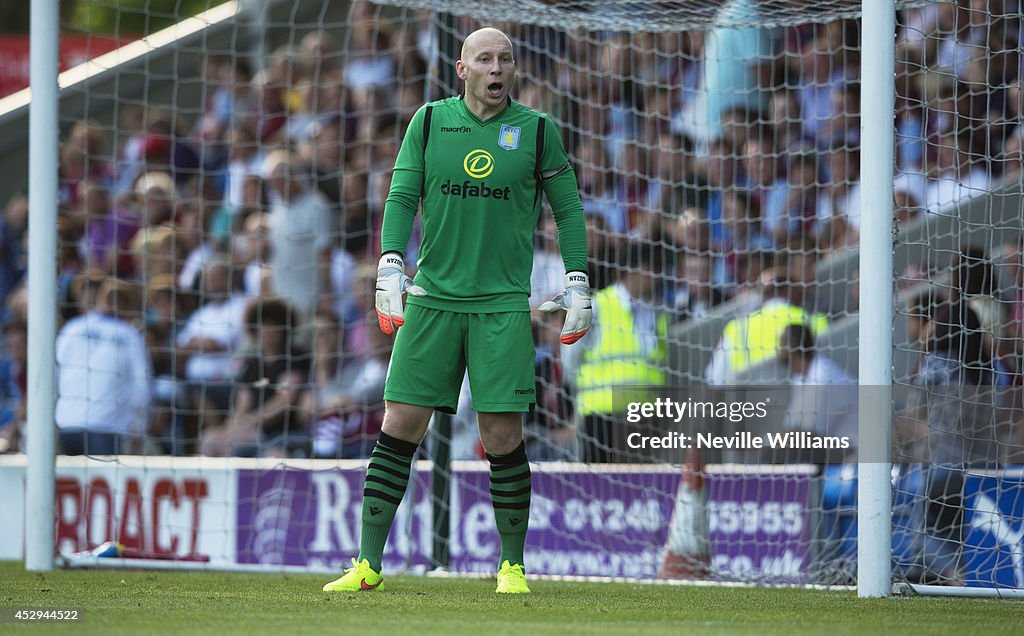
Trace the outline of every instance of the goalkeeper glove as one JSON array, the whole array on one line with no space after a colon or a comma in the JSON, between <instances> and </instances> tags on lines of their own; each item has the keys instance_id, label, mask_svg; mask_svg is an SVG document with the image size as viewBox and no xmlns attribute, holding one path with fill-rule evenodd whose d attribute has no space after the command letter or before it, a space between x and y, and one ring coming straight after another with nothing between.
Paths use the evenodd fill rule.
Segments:
<instances>
[{"instance_id":1,"label":"goalkeeper glove","mask_svg":"<svg viewBox=\"0 0 1024 636\"><path fill-rule=\"evenodd\" d=\"M585 272L573 271L565 274L564 279L565 290L553 299L542 304L539 308L540 312L550 313L562 309L566 310L567 314L560 338L561 342L566 345L575 343L585 335L591 326L593 316L590 293L589 277Z\"/></svg>"},{"instance_id":2,"label":"goalkeeper glove","mask_svg":"<svg viewBox=\"0 0 1024 636\"><path fill-rule=\"evenodd\" d=\"M391 335L404 324L404 310L402 298L402 294L406 292L415 296L426 296L426 290L415 284L405 273L404 261L401 255L396 252L389 252L382 255L379 262L376 284L375 301L375 306L380 328L386 334Z\"/></svg>"}]
</instances>

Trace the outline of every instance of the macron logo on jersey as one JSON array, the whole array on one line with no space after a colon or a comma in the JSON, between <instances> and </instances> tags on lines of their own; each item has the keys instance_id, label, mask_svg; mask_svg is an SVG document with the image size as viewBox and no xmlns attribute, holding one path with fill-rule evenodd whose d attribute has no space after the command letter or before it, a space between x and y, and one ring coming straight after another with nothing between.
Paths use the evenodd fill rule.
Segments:
<instances>
[{"instance_id":1,"label":"macron logo on jersey","mask_svg":"<svg viewBox=\"0 0 1024 636\"><path fill-rule=\"evenodd\" d=\"M443 126L439 129L441 133L471 133L472 131L471 127L466 126L450 127Z\"/></svg>"}]
</instances>

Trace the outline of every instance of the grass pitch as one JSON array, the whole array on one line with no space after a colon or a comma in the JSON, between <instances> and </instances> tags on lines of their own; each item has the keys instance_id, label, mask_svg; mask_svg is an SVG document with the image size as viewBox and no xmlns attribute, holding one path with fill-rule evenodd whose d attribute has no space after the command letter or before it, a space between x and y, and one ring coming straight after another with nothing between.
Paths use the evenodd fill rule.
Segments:
<instances>
[{"instance_id":1,"label":"grass pitch","mask_svg":"<svg viewBox=\"0 0 1024 636\"><path fill-rule=\"evenodd\" d=\"M1 634L206 634L225 635L352 634L479 636L494 634L720 634L793 635L798 634L1020 634L1024 633L1024 601L944 598L904 598L859 600L851 592L756 588L712 588L645 585L532 581L533 594L526 596L496 596L493 580L388 576L384 592L326 595L319 590L331 576L282 574L231 574L210 572L75 570L39 574L26 572L19 562L0 562L0 607L82 608L83 621L75 623L1 624Z\"/></svg>"}]
</instances>

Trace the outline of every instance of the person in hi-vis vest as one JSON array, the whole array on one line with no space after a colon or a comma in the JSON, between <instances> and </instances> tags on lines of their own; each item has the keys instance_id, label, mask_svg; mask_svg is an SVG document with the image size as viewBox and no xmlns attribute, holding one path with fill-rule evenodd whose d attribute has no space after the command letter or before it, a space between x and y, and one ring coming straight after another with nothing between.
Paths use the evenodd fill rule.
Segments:
<instances>
[{"instance_id":1,"label":"person in hi-vis vest","mask_svg":"<svg viewBox=\"0 0 1024 636\"><path fill-rule=\"evenodd\" d=\"M705 377L709 385L718 386L733 384L741 374L763 363L772 361L778 356L780 335L787 326L795 324L806 324L816 338L828 329L828 319L824 314L810 313L802 307L804 288L802 284L793 283L784 269L766 272L762 306L749 314L732 319L725 326L721 337L705 370Z\"/></svg>"},{"instance_id":2,"label":"person in hi-vis vest","mask_svg":"<svg viewBox=\"0 0 1024 636\"><path fill-rule=\"evenodd\" d=\"M656 273L651 269L651 251L648 246L631 242L627 251L626 262L617 282L595 293L592 298L595 324L582 340L584 347L563 348L563 360L566 365L566 376L573 379L575 406L581 460L589 462L625 461L631 458L625 437L623 399L613 400L615 387L664 387L667 383L667 345L668 315L658 311L654 298ZM637 391L632 388L631 399ZM642 459L638 454L632 459Z\"/></svg>"}]
</instances>

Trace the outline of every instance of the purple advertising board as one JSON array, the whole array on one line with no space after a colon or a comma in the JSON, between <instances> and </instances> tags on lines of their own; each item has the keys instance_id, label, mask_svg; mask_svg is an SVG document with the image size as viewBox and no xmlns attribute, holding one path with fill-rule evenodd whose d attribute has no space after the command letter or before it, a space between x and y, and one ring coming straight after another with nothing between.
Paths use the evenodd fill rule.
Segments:
<instances>
[{"instance_id":1,"label":"purple advertising board","mask_svg":"<svg viewBox=\"0 0 1024 636\"><path fill-rule=\"evenodd\" d=\"M531 572L548 574L653 578L657 573L680 478L680 471L653 471L649 469L603 471L599 468L588 467L575 471L534 470L530 525L527 541L527 560ZM452 510L452 569L461 572L489 572L495 569L499 543L489 496L488 473L484 470L457 471Z\"/></svg>"},{"instance_id":2,"label":"purple advertising board","mask_svg":"<svg viewBox=\"0 0 1024 636\"><path fill-rule=\"evenodd\" d=\"M336 568L351 567L350 559L358 554L362 491L364 469L309 470L279 467L271 470L239 470L238 475L238 502L236 518L236 562L246 564L317 566ZM418 470L409 486L410 497L401 507L389 540L384 563L389 570L425 567L430 563L431 535L430 530L429 471Z\"/></svg>"},{"instance_id":3,"label":"purple advertising board","mask_svg":"<svg viewBox=\"0 0 1024 636\"><path fill-rule=\"evenodd\" d=\"M809 515L812 473L805 466L779 467L709 467L705 480L709 543L712 573L716 578L747 581L770 580L775 583L804 582L811 556L810 549L812 530Z\"/></svg>"},{"instance_id":4,"label":"purple advertising board","mask_svg":"<svg viewBox=\"0 0 1024 636\"><path fill-rule=\"evenodd\" d=\"M531 573L653 578L657 573L681 474L675 470L613 468L550 469L535 464L527 556ZM319 471L280 468L268 471L239 470L236 527L237 563L346 567L358 551L361 495L364 469L354 468ZM467 463L454 471L451 502L450 569L456 572L494 572L500 545L490 500L486 464ZM418 470L393 526L384 560L386 570L424 569L429 566L432 543L432 513L429 470Z\"/></svg>"}]
</instances>

